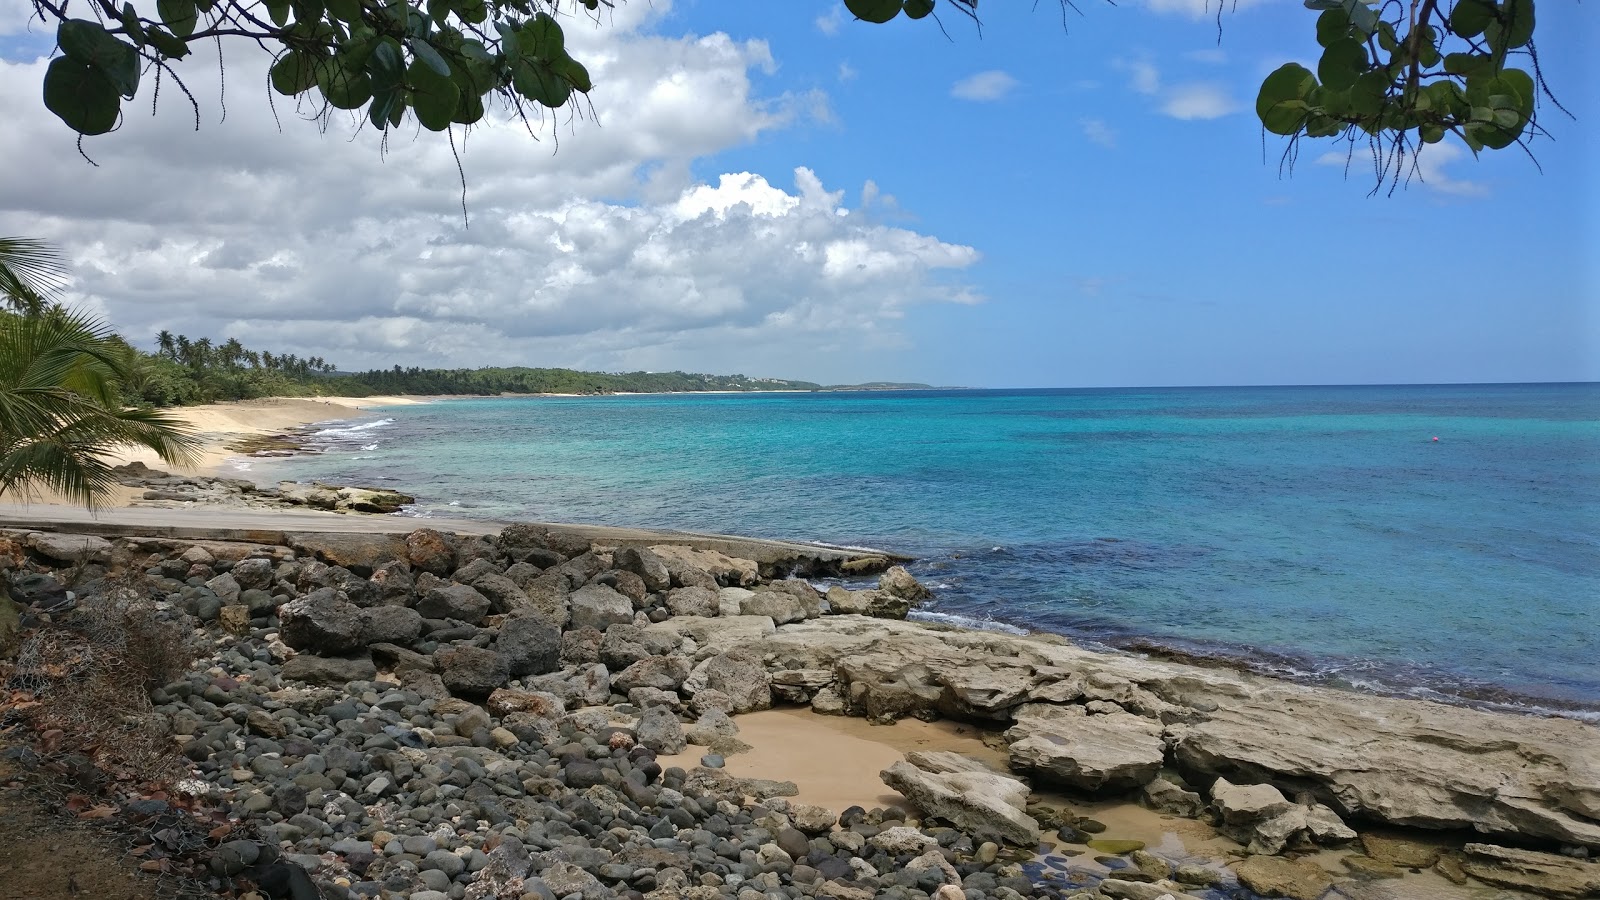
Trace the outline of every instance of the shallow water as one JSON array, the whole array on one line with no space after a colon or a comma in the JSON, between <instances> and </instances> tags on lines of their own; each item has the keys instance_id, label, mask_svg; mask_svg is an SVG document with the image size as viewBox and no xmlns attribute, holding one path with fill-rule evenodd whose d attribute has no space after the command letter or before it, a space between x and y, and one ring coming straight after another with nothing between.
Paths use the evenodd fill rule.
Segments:
<instances>
[{"instance_id":1,"label":"shallow water","mask_svg":"<svg viewBox=\"0 0 1600 900\"><path fill-rule=\"evenodd\" d=\"M1054 631L1115 646L1159 647L1236 659L1288 677L1442 698L1600 713L1600 497L1600 385L1513 385L781 394L482 399L383 409L374 419L327 428L319 456L248 462L257 479L316 478L400 487L420 497L415 513L668 527L890 548L919 556L912 570L937 590L928 614Z\"/></svg>"}]
</instances>

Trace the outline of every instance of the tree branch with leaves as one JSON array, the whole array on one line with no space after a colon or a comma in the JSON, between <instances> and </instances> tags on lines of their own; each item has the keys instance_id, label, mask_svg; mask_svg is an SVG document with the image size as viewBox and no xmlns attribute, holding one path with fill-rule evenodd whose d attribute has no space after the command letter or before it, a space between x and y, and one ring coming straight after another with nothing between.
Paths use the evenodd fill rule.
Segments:
<instances>
[{"instance_id":1,"label":"tree branch with leaves","mask_svg":"<svg viewBox=\"0 0 1600 900\"><path fill-rule=\"evenodd\" d=\"M599 19L615 0L137 0L31 0L40 19L56 23L60 56L51 61L45 77L44 100L48 108L82 137L103 134L117 128L124 100L134 98L144 80L171 78L200 112L176 66L199 41L225 46L249 40L272 53L267 79L275 93L312 104L313 118L325 123L334 110L362 111L367 122L386 133L411 117L434 133L475 125L498 103L531 128L531 117L564 107L581 113L592 84L587 68L567 52L562 20ZM1302 139L1339 139L1371 147L1378 185L1395 185L1415 171L1415 150L1453 135L1476 154L1515 145L1527 150L1527 138L1545 133L1537 118L1540 98L1554 101L1541 73L1535 45L1535 0L1303 0L1313 13L1320 56L1315 73L1295 62L1279 67L1261 85L1256 108L1264 130L1290 138L1283 161L1291 165ZM841 0L852 15L866 23L932 19L942 30L941 10L978 23L978 0ZM1229 0L1217 0L1218 27ZM1062 11L1077 9L1070 0L1058 0Z\"/></svg>"}]
</instances>

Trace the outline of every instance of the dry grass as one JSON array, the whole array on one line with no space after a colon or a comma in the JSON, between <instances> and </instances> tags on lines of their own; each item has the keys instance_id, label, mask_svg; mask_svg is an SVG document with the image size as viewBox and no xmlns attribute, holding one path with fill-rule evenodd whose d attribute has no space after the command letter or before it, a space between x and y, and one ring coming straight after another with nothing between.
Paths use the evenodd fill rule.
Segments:
<instances>
[{"instance_id":1,"label":"dry grass","mask_svg":"<svg viewBox=\"0 0 1600 900\"><path fill-rule=\"evenodd\" d=\"M183 770L164 718L154 711L148 692L179 677L198 657L189 621L157 604L143 578L123 578L104 581L103 587L78 598L77 608L34 633L19 649L9 684L33 696L22 711L46 744L89 757L108 775L119 780L155 781L180 776Z\"/></svg>"}]
</instances>

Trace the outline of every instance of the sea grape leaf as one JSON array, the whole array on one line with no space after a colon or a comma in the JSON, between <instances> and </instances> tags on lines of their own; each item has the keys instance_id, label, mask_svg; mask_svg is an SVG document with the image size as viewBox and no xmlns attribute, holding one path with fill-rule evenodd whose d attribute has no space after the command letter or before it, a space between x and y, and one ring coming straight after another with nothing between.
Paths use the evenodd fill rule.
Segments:
<instances>
[{"instance_id":1,"label":"sea grape leaf","mask_svg":"<svg viewBox=\"0 0 1600 900\"><path fill-rule=\"evenodd\" d=\"M198 14L194 0L158 0L157 5L158 13L163 22L176 37L186 38L194 33L198 20Z\"/></svg>"},{"instance_id":2,"label":"sea grape leaf","mask_svg":"<svg viewBox=\"0 0 1600 900\"><path fill-rule=\"evenodd\" d=\"M874 23L885 23L895 18L904 9L902 0L844 0L845 7L859 19Z\"/></svg>"},{"instance_id":3,"label":"sea grape leaf","mask_svg":"<svg viewBox=\"0 0 1600 900\"><path fill-rule=\"evenodd\" d=\"M78 19L70 19L61 23L58 29L57 41L65 55L77 61L98 68L120 94L131 99L136 93L139 81L139 55L134 47L112 35L100 23Z\"/></svg>"},{"instance_id":4,"label":"sea grape leaf","mask_svg":"<svg viewBox=\"0 0 1600 900\"><path fill-rule=\"evenodd\" d=\"M420 60L412 65L408 73L408 79L412 85L412 106L420 123L430 131L442 131L451 124L460 99L460 89L450 77L438 73L425 63Z\"/></svg>"},{"instance_id":5,"label":"sea grape leaf","mask_svg":"<svg viewBox=\"0 0 1600 900\"><path fill-rule=\"evenodd\" d=\"M114 128L120 111L118 89L99 67L68 56L61 56L51 61L44 78L43 97L45 106L78 134L91 136L107 133Z\"/></svg>"}]
</instances>

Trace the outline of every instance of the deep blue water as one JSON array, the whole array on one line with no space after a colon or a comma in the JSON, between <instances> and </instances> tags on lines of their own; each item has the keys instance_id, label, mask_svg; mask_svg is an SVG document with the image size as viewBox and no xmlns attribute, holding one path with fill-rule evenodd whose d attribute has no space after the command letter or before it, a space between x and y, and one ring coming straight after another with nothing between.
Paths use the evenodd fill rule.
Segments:
<instances>
[{"instance_id":1,"label":"deep blue water","mask_svg":"<svg viewBox=\"0 0 1600 900\"><path fill-rule=\"evenodd\" d=\"M914 392L482 399L383 409L377 416L320 434L321 456L250 461L258 480L292 477L398 486L420 497L417 513L682 528L888 548L918 556L913 572L937 587L932 612L1052 631L1115 646L1152 645L1233 658L1292 677L1384 690L1600 712L1600 384Z\"/></svg>"}]
</instances>

